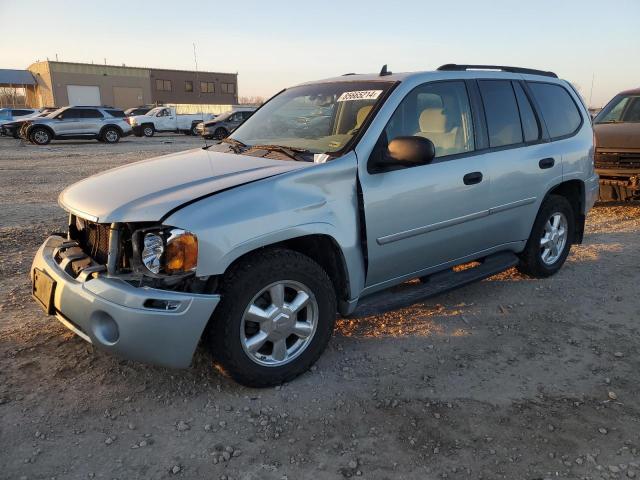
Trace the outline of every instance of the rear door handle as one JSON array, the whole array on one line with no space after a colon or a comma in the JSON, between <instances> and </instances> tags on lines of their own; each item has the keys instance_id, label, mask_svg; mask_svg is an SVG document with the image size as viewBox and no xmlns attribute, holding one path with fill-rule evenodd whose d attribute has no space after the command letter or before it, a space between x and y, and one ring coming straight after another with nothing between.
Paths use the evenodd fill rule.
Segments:
<instances>
[{"instance_id":1,"label":"rear door handle","mask_svg":"<svg viewBox=\"0 0 640 480\"><path fill-rule=\"evenodd\" d=\"M554 158L545 158L539 161L539 165L540 169L546 169L551 168L554 166L555 162Z\"/></svg>"},{"instance_id":2,"label":"rear door handle","mask_svg":"<svg viewBox=\"0 0 640 480\"><path fill-rule=\"evenodd\" d=\"M463 181L465 185L472 185L477 184L481 182L483 178L483 174L480 172L472 172L467 174L463 176Z\"/></svg>"}]
</instances>

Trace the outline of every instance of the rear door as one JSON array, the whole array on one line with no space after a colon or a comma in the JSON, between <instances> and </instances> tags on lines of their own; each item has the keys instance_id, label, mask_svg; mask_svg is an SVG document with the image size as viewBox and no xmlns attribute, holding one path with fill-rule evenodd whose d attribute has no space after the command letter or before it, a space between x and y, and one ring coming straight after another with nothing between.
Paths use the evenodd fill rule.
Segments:
<instances>
[{"instance_id":1,"label":"rear door","mask_svg":"<svg viewBox=\"0 0 640 480\"><path fill-rule=\"evenodd\" d=\"M480 121L478 116L473 113L466 83L461 80L424 83L407 94L389 120L364 167L359 167L366 228L368 263L366 288L373 291L404 278L409 278L421 271L463 258L492 246L485 235L484 218L488 215L489 197L491 179L486 167L486 157L478 152L474 132ZM436 147L436 157L431 164L380 171L372 170L377 155L384 155L391 140L400 136L420 136L430 139Z\"/></svg>"},{"instance_id":2,"label":"rear door","mask_svg":"<svg viewBox=\"0 0 640 480\"><path fill-rule=\"evenodd\" d=\"M517 80L499 79L488 79L477 81L487 126L488 144L489 148L487 153L488 167L492 178L490 212L486 234L489 240L495 245L505 245L526 240L545 194L553 185L560 182L562 177L562 157L555 146L550 143L544 122L534 105L535 101L525 82Z\"/></svg>"},{"instance_id":3,"label":"rear door","mask_svg":"<svg viewBox=\"0 0 640 480\"><path fill-rule=\"evenodd\" d=\"M83 134L92 135L97 135L100 131L102 127L102 121L104 117L100 111L96 109L82 109L82 117L81 126Z\"/></svg>"}]
</instances>

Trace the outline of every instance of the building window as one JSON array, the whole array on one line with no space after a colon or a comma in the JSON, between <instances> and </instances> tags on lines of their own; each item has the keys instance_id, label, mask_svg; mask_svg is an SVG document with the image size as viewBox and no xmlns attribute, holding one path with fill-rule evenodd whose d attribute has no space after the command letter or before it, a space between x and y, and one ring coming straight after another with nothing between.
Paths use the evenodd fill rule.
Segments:
<instances>
[{"instance_id":1,"label":"building window","mask_svg":"<svg viewBox=\"0 0 640 480\"><path fill-rule=\"evenodd\" d=\"M193 92L193 82L191 81L185 81L185 92Z\"/></svg>"},{"instance_id":2,"label":"building window","mask_svg":"<svg viewBox=\"0 0 640 480\"><path fill-rule=\"evenodd\" d=\"M215 93L215 86L214 82L200 82L201 90L202 93Z\"/></svg>"},{"instance_id":3,"label":"building window","mask_svg":"<svg viewBox=\"0 0 640 480\"><path fill-rule=\"evenodd\" d=\"M172 91L172 82L169 80L156 79L156 89L159 91Z\"/></svg>"},{"instance_id":4,"label":"building window","mask_svg":"<svg viewBox=\"0 0 640 480\"><path fill-rule=\"evenodd\" d=\"M235 84L233 83L223 83L222 82L221 87L223 93L227 93L234 94L235 92Z\"/></svg>"}]
</instances>

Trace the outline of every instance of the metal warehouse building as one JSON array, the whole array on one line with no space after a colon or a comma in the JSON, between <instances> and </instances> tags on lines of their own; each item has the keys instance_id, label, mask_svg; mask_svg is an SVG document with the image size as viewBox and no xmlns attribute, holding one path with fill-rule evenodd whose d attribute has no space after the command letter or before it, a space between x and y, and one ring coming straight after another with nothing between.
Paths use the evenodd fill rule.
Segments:
<instances>
[{"instance_id":1,"label":"metal warehouse building","mask_svg":"<svg viewBox=\"0 0 640 480\"><path fill-rule=\"evenodd\" d=\"M31 64L27 70L33 75L36 87L26 90L27 104L34 107L76 105L110 105L124 109L140 105L154 103L200 105L231 105L237 103L237 74L232 73L187 71L78 63L47 61Z\"/></svg>"}]
</instances>

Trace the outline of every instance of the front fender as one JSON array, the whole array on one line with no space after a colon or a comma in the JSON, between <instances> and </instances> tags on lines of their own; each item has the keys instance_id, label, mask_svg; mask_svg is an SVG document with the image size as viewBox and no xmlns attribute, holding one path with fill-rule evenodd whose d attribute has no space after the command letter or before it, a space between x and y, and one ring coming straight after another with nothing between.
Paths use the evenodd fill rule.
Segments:
<instances>
[{"instance_id":1,"label":"front fender","mask_svg":"<svg viewBox=\"0 0 640 480\"><path fill-rule=\"evenodd\" d=\"M364 286L365 268L360 235L357 190L356 186L357 164L355 154L351 153L330 162L311 166L233 188L213 195L181 208L165 219L164 223L194 232L198 237L199 246L197 276L222 275L230 265L241 256L260 248L307 235L325 235L331 237L341 250L348 278L350 299L356 298Z\"/></svg>"}]
</instances>

